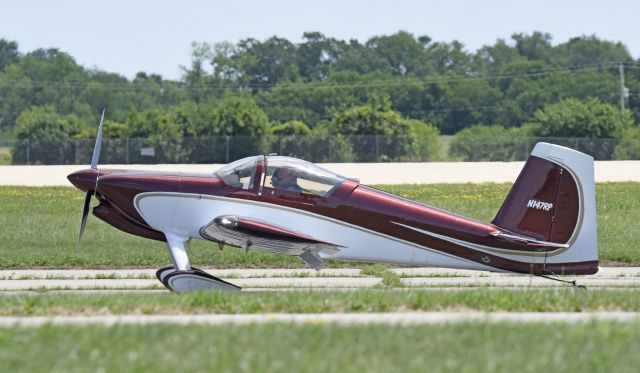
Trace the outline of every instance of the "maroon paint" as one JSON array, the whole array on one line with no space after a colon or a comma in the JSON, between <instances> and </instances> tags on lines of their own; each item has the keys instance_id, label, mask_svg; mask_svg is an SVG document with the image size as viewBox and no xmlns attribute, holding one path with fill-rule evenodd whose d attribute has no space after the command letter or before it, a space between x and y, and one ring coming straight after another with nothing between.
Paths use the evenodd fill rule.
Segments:
<instances>
[{"instance_id":1,"label":"maroon paint","mask_svg":"<svg viewBox=\"0 0 640 373\"><path fill-rule=\"evenodd\" d=\"M179 177L172 175L148 174L124 173L113 173L99 178L97 193L101 195L113 205L118 207L122 214L141 224L148 225L138 213L133 204L133 198L138 194L152 190L160 192L166 191L168 192L177 191Z\"/></svg>"},{"instance_id":2,"label":"maroon paint","mask_svg":"<svg viewBox=\"0 0 640 373\"><path fill-rule=\"evenodd\" d=\"M165 241L166 239L163 233L152 229L148 227L142 226L119 213L115 209L107 207L105 204L101 204L93 209L93 214L97 217L109 224L123 231L137 236L160 241Z\"/></svg>"},{"instance_id":3,"label":"maroon paint","mask_svg":"<svg viewBox=\"0 0 640 373\"><path fill-rule=\"evenodd\" d=\"M242 217L237 217L238 228L255 232L292 239L315 243L322 243L339 247L341 246L316 239L307 235L302 234L277 226L263 222Z\"/></svg>"},{"instance_id":4,"label":"maroon paint","mask_svg":"<svg viewBox=\"0 0 640 373\"><path fill-rule=\"evenodd\" d=\"M544 216L520 209L517 201L526 199L526 191L533 192L534 197L546 201L557 198L550 191L555 189L553 182L545 183L520 177L516 183L530 186L512 191L493 224L483 223L415 202L347 180L327 198L311 195L280 191L266 186L260 187L255 181L251 191L230 188L214 175L183 175L140 172L100 172L104 175L99 178L97 193L114 205L118 206L122 216L142 226L148 226L133 207L133 199L137 194L145 192L175 192L222 196L256 201L289 207L329 217L479 263L500 269L523 273L544 274L548 270L558 273L573 274L589 274L597 272L597 261L541 265L520 262L481 252L398 225L394 222L473 243L499 248L533 251L547 249L532 247L520 242L513 242L496 239L493 234L499 231L498 226L509 226L517 234L519 230L532 231L536 220L548 221ZM541 179L548 177L560 185L559 197L567 202L557 206L560 216L571 218L570 211L577 198L571 176L565 179L556 166L543 161L544 165L534 159L528 167L538 168L542 174ZM96 174L96 170L86 170L70 175L69 179L81 189L90 188L90 178ZM571 223L556 226L544 225L553 238L562 239L567 236ZM118 228L134 234L132 228L126 228L127 219L104 220ZM262 180L264 165L258 164L256 180ZM508 222L517 220L525 223L511 226ZM538 232L535 236L545 239Z\"/></svg>"},{"instance_id":5,"label":"maroon paint","mask_svg":"<svg viewBox=\"0 0 640 373\"><path fill-rule=\"evenodd\" d=\"M94 169L85 169L73 173L68 175L67 177L70 182L79 189L85 192L91 190L95 190L96 183L99 173L105 172L103 170L99 171Z\"/></svg>"},{"instance_id":6,"label":"maroon paint","mask_svg":"<svg viewBox=\"0 0 640 373\"><path fill-rule=\"evenodd\" d=\"M578 208L579 204L577 187L571 174L558 165L535 156L531 156L527 161L524 168L492 223L497 226L514 233L531 237L539 240L565 244L571 236L575 228L578 216ZM528 207L530 201L537 201L554 204L550 210Z\"/></svg>"},{"instance_id":7,"label":"maroon paint","mask_svg":"<svg viewBox=\"0 0 640 373\"><path fill-rule=\"evenodd\" d=\"M580 205L577 186L573 177L566 169L561 176L558 191L558 195L554 209L554 220L549 241L563 243L567 243L573 234L577 223Z\"/></svg>"}]
</instances>

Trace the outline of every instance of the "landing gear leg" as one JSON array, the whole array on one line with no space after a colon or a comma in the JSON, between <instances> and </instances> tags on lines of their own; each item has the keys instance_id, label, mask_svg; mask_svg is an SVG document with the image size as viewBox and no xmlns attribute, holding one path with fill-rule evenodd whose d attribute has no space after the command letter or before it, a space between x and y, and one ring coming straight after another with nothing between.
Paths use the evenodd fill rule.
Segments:
<instances>
[{"instance_id":1,"label":"landing gear leg","mask_svg":"<svg viewBox=\"0 0 640 373\"><path fill-rule=\"evenodd\" d=\"M186 251L185 244L188 239L171 234L165 234L167 239L167 243L173 266L167 266L160 269L155 273L157 277L169 290L179 292L185 292L203 290L216 290L239 291L241 288L211 275L199 269L191 267Z\"/></svg>"},{"instance_id":2,"label":"landing gear leg","mask_svg":"<svg viewBox=\"0 0 640 373\"><path fill-rule=\"evenodd\" d=\"M190 270L191 268L188 257L186 252L185 243L189 239L171 234L165 234L167 241L168 248L169 252L174 268L178 270Z\"/></svg>"}]
</instances>

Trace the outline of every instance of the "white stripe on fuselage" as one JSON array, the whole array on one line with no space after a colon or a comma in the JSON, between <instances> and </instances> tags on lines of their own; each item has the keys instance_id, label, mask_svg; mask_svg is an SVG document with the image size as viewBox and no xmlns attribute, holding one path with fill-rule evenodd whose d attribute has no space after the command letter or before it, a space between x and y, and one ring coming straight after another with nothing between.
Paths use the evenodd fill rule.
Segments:
<instances>
[{"instance_id":1,"label":"white stripe on fuselage","mask_svg":"<svg viewBox=\"0 0 640 373\"><path fill-rule=\"evenodd\" d=\"M515 250L503 249L479 244L454 238L449 236L443 235L426 230L404 224L396 222L391 223L414 230L423 234L474 250L500 256L507 259L519 261L527 263L542 263L548 258L563 252L567 248L556 249L546 252L528 252Z\"/></svg>"},{"instance_id":2,"label":"white stripe on fuselage","mask_svg":"<svg viewBox=\"0 0 640 373\"><path fill-rule=\"evenodd\" d=\"M202 239L199 233L200 228L211 223L214 218L223 215L233 215L262 220L284 226L293 231L305 234L320 240L343 246L338 253L331 255L321 255L326 258L336 259L380 262L410 265L439 266L468 269L495 270L489 267L390 236L328 217L288 207L261 202L216 196L184 193L150 192L136 195L134 199L134 207L151 227L157 230L195 239Z\"/></svg>"}]
</instances>

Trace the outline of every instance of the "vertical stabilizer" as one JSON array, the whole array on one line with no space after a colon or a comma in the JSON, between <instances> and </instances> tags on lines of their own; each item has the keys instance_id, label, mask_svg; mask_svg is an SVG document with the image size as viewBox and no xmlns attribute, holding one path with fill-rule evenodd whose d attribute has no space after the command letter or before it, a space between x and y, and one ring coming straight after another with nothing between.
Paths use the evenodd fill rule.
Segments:
<instances>
[{"instance_id":1,"label":"vertical stabilizer","mask_svg":"<svg viewBox=\"0 0 640 373\"><path fill-rule=\"evenodd\" d=\"M536 240L569 245L568 255L563 255L564 260L581 261L598 260L595 203L595 188L593 158L583 153L561 146L545 143L538 143L532 152L511 191L492 223L498 227L518 235L530 237Z\"/></svg>"}]
</instances>

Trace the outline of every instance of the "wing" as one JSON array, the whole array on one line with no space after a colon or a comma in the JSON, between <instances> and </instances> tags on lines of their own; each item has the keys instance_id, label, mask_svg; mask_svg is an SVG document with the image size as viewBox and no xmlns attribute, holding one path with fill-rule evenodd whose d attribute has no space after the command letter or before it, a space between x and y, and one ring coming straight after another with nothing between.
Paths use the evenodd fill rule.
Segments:
<instances>
[{"instance_id":1,"label":"wing","mask_svg":"<svg viewBox=\"0 0 640 373\"><path fill-rule=\"evenodd\" d=\"M223 244L239 247L243 247L247 250L252 249L298 256L311 268L320 269L326 266L320 257L318 253L333 254L339 251L340 245L316 239L310 236L270 223L256 219L231 215L218 216L210 223L200 229L200 235L206 239Z\"/></svg>"}]
</instances>

